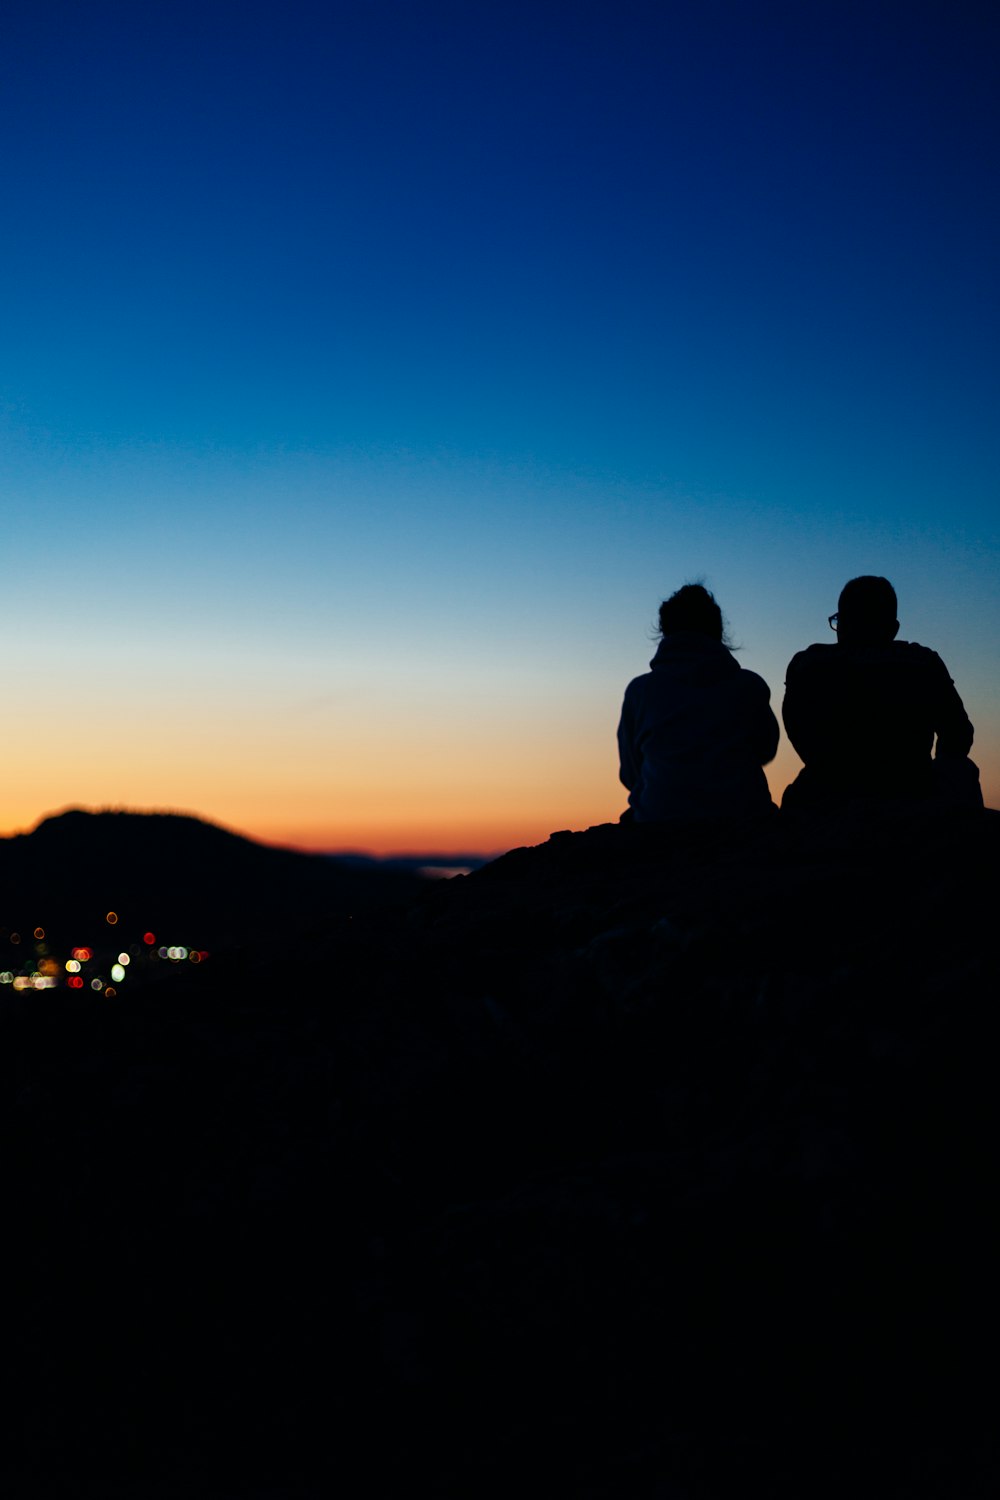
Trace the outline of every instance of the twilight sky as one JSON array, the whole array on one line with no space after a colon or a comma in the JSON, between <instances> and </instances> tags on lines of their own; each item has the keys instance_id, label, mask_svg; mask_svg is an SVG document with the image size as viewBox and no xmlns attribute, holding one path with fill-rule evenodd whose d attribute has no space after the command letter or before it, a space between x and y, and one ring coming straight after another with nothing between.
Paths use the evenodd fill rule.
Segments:
<instances>
[{"instance_id":1,"label":"twilight sky","mask_svg":"<svg viewBox=\"0 0 1000 1500\"><path fill-rule=\"evenodd\" d=\"M625 682L646 667L659 599L694 577L715 589L745 664L767 679L777 709L789 656L819 639L847 577L885 573L900 594L901 634L942 654L972 716L987 802L1000 806L998 403L998 12L979 3L803 3L372 0L368 2L5 0L0 28L0 271L0 518L4 547L2 691L7 727L0 829L11 833L68 804L190 810L264 839L326 849L493 851L619 816L615 729ZM776 798L800 765L785 739L769 775Z\"/></svg>"}]
</instances>

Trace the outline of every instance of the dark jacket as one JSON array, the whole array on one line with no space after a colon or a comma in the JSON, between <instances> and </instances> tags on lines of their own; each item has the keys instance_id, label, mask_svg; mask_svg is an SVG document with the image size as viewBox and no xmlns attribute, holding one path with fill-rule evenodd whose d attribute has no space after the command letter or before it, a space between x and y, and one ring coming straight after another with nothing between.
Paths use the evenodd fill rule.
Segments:
<instances>
[{"instance_id":1,"label":"dark jacket","mask_svg":"<svg viewBox=\"0 0 1000 1500\"><path fill-rule=\"evenodd\" d=\"M620 780L629 790L629 803L637 822L655 822L678 818L735 815L766 810L773 806L762 766L775 756L780 731L770 706L768 685L756 674L741 669L726 646L694 632L675 632L663 638L651 663L651 671L631 681L626 690L619 728Z\"/></svg>"},{"instance_id":2,"label":"dark jacket","mask_svg":"<svg viewBox=\"0 0 1000 1500\"><path fill-rule=\"evenodd\" d=\"M916 643L892 642L880 646L813 645L793 658L788 668L782 713L787 736L805 764L790 802L843 796L924 797L932 794L934 782L931 754L936 736L938 758L966 758L973 742L973 728L943 661L935 652Z\"/></svg>"}]
</instances>

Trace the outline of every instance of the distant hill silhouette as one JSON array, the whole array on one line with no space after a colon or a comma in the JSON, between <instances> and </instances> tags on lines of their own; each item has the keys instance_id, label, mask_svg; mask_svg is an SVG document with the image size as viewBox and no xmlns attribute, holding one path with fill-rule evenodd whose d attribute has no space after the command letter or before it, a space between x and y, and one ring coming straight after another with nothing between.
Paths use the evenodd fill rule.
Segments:
<instances>
[{"instance_id":1,"label":"distant hill silhouette","mask_svg":"<svg viewBox=\"0 0 1000 1500\"><path fill-rule=\"evenodd\" d=\"M72 810L44 819L32 832L0 840L0 922L7 927L54 929L69 924L82 934L84 929L102 927L108 910L117 912L121 932L177 930L177 939L209 945L271 929L320 923L380 904L411 900L421 884L414 874L377 867L352 867L326 857L266 846L197 818L178 814Z\"/></svg>"}]
</instances>

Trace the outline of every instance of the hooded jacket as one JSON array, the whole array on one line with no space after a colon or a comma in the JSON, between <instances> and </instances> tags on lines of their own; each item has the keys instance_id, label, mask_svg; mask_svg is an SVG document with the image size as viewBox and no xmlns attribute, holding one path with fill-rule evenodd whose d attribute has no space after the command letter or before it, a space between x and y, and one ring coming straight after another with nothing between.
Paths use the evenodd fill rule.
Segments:
<instances>
[{"instance_id":1,"label":"hooded jacket","mask_svg":"<svg viewBox=\"0 0 1000 1500\"><path fill-rule=\"evenodd\" d=\"M675 632L663 637L647 673L630 681L626 690L618 732L621 782L629 789L629 803L637 822L657 822L680 818L731 816L766 811L773 806L762 766L775 757L780 729L769 704L769 687L757 674L740 668L727 646L696 632Z\"/></svg>"}]
</instances>

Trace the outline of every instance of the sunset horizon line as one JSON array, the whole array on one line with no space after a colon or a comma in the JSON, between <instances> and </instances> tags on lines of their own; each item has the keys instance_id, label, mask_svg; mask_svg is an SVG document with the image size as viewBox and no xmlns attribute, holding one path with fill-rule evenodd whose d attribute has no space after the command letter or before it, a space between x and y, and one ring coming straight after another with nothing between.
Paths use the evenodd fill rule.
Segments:
<instances>
[{"instance_id":1,"label":"sunset horizon line","mask_svg":"<svg viewBox=\"0 0 1000 1500\"><path fill-rule=\"evenodd\" d=\"M457 839L446 841L431 835L428 841L382 838L375 831L368 840L355 838L342 842L319 838L300 829L284 834L274 830L260 832L237 826L215 815L178 806L141 806L125 803L108 803L92 805L71 801L43 812L32 819L0 830L0 841L31 836L44 824L72 813L89 815L116 814L144 817L174 817L192 820L267 848L335 858L363 858L381 861L425 859L434 862L445 862L453 858L470 858L486 862L528 842L544 842L548 835L502 842Z\"/></svg>"},{"instance_id":2,"label":"sunset horizon line","mask_svg":"<svg viewBox=\"0 0 1000 1500\"><path fill-rule=\"evenodd\" d=\"M191 820L267 848L332 858L357 858L383 862L400 861L459 866L472 862L487 863L514 849L544 844L558 830L581 832L595 826L617 823L614 816L583 818L542 818L528 814L518 826L511 822L509 835L501 837L495 824L452 837L439 830L384 832L376 828L365 834L353 827L338 837L335 832L324 834L322 821L317 828L277 828L272 825L239 826L225 818L179 806L142 806L126 803L87 804L70 801L0 830L0 842L33 835L45 823L75 812L94 817L103 814L122 814L144 817L168 816ZM988 794L984 800L986 811L995 806Z\"/></svg>"}]
</instances>

